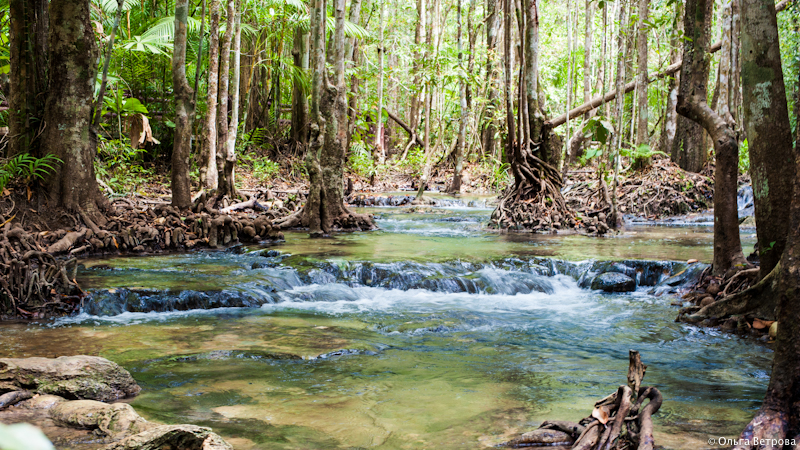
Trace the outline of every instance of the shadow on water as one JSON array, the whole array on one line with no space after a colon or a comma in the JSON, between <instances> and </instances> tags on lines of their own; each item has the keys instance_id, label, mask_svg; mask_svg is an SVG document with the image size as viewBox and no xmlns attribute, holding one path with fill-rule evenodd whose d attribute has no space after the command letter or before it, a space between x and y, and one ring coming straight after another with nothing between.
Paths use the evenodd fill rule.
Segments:
<instances>
[{"instance_id":1,"label":"shadow on water","mask_svg":"<svg viewBox=\"0 0 800 450\"><path fill-rule=\"evenodd\" d=\"M673 322L676 311L668 292L702 270L703 265L664 261L710 260L711 230L700 228L635 227L620 236L599 239L576 236L497 234L482 230L489 210L456 208L423 213L384 208L376 211L382 230L311 241L300 233L289 233L285 244L264 249L251 247L243 254L222 251L141 258L113 258L85 261L78 281L94 293L81 315L45 325L5 325L0 330L6 356L52 356L81 353L105 356L127 367L145 390L131 402L146 418L171 423L196 423L213 427L238 449L438 448L487 448L548 419L576 420L589 414L592 405L625 381L628 349L638 349L648 367L646 382L661 388L666 402L656 418L656 441L667 448L702 449L708 437L735 436L759 405L768 382L771 353L766 344ZM607 294L587 289L594 275L607 271L626 273L636 280L637 290L626 294Z\"/></svg>"}]
</instances>

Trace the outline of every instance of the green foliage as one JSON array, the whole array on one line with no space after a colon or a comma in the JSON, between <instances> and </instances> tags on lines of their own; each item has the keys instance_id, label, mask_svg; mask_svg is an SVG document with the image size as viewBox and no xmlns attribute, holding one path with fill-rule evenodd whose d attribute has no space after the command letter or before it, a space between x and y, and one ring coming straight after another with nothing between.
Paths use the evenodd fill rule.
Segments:
<instances>
[{"instance_id":1,"label":"green foliage","mask_svg":"<svg viewBox=\"0 0 800 450\"><path fill-rule=\"evenodd\" d=\"M750 167L749 154L749 144L746 138L739 146L739 164L738 162L739 173L742 174L748 173Z\"/></svg>"},{"instance_id":2,"label":"green foliage","mask_svg":"<svg viewBox=\"0 0 800 450\"><path fill-rule=\"evenodd\" d=\"M54 155L49 154L41 158L37 158L27 153L23 153L16 156L5 161L0 164L0 191L1 193L12 180L21 180L27 183L34 179L44 180L45 176L54 171L56 165L61 163L62 161Z\"/></svg>"},{"instance_id":3,"label":"green foliage","mask_svg":"<svg viewBox=\"0 0 800 450\"><path fill-rule=\"evenodd\" d=\"M623 148L620 150L620 154L625 157L632 158L630 159L636 160L649 158L653 156L658 155L668 156L664 152L652 150L648 144L643 144L635 148Z\"/></svg>"},{"instance_id":4,"label":"green foliage","mask_svg":"<svg viewBox=\"0 0 800 450\"><path fill-rule=\"evenodd\" d=\"M494 158L489 158L482 161L481 165L482 165L481 171L489 172L489 185L494 189L499 191L511 184L512 178L510 171L510 164L502 162Z\"/></svg>"},{"instance_id":5,"label":"green foliage","mask_svg":"<svg viewBox=\"0 0 800 450\"><path fill-rule=\"evenodd\" d=\"M363 142L353 142L351 146L351 152L348 161L348 165L353 172L363 177L370 177L376 174L376 167L370 151L366 147Z\"/></svg>"},{"instance_id":6,"label":"green foliage","mask_svg":"<svg viewBox=\"0 0 800 450\"><path fill-rule=\"evenodd\" d=\"M98 177L104 180L115 193L121 193L128 192L138 186L147 182L155 176L154 169L143 167L142 162L145 149L134 149L126 142L118 140L101 140L98 149L98 156L95 160L95 170Z\"/></svg>"},{"instance_id":7,"label":"green foliage","mask_svg":"<svg viewBox=\"0 0 800 450\"><path fill-rule=\"evenodd\" d=\"M264 183L274 178L280 171L280 164L269 159L269 158L261 156L254 152L245 152L241 154L240 160L243 165L249 166L253 176L263 183Z\"/></svg>"},{"instance_id":8,"label":"green foliage","mask_svg":"<svg viewBox=\"0 0 800 450\"><path fill-rule=\"evenodd\" d=\"M409 150L406 159L399 162L398 167L400 168L409 175L414 176L421 176L424 168L425 160L423 149L416 147Z\"/></svg>"}]
</instances>

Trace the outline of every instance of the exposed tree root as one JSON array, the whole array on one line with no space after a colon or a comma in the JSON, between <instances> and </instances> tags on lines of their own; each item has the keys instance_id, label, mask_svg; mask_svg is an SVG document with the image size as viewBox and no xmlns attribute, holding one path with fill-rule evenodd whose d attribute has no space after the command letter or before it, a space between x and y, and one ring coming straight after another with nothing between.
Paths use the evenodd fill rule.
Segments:
<instances>
[{"instance_id":1,"label":"exposed tree root","mask_svg":"<svg viewBox=\"0 0 800 450\"><path fill-rule=\"evenodd\" d=\"M741 450L762 449L766 450L791 449L797 449L799 444L796 438L788 437L787 432L789 427L788 415L782 411L775 411L762 408L742 432L738 440L738 443L732 447L732 450ZM788 438L790 443L784 442ZM795 444L791 444L792 440Z\"/></svg>"},{"instance_id":2,"label":"exposed tree root","mask_svg":"<svg viewBox=\"0 0 800 450\"><path fill-rule=\"evenodd\" d=\"M616 392L597 402L591 415L577 423L560 421L554 422L546 421L536 430L524 434L504 444L505 447L515 448L551 445L571 445L571 450L600 450L625 449L652 450L654 446L652 417L659 409L662 403L662 397L657 388L639 386L647 367L642 364L638 351L631 351L628 378L629 384L620 386ZM647 404L641 407L648 400Z\"/></svg>"},{"instance_id":3,"label":"exposed tree root","mask_svg":"<svg viewBox=\"0 0 800 450\"><path fill-rule=\"evenodd\" d=\"M524 156L525 162L513 165L520 172L514 176L519 181L509 188L502 194L500 202L492 214L490 222L490 226L503 229L526 231L539 231L544 232L575 227L577 223L575 214L567 205L561 193L562 184L561 175L555 168L538 158L531 152L525 151Z\"/></svg>"},{"instance_id":4,"label":"exposed tree root","mask_svg":"<svg viewBox=\"0 0 800 450\"><path fill-rule=\"evenodd\" d=\"M368 231L376 229L374 221L370 215L354 213L345 208L345 212L337 217L333 221L333 229L339 231L347 232L354 231ZM304 216L304 210L301 209L290 215L273 221L273 226L279 230L298 228L306 228L308 225Z\"/></svg>"},{"instance_id":5,"label":"exposed tree root","mask_svg":"<svg viewBox=\"0 0 800 450\"><path fill-rule=\"evenodd\" d=\"M755 326L754 322L757 318L762 324L777 320L778 292L778 283L780 279L781 267L780 262L767 276L754 285L750 285L757 279L758 268L754 268L730 272L721 279L704 274L697 286L684 296L696 305L681 309L677 320L692 323L703 322L710 326L722 324L725 329L749 329Z\"/></svg>"}]
</instances>

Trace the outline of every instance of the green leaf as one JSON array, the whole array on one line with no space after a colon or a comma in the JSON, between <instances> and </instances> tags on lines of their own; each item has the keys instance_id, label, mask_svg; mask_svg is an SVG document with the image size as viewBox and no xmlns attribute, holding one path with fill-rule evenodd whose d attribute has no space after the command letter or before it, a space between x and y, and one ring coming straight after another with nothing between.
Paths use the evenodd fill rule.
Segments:
<instances>
[{"instance_id":1,"label":"green leaf","mask_svg":"<svg viewBox=\"0 0 800 450\"><path fill-rule=\"evenodd\" d=\"M138 99L134 98L129 98L125 100L122 109L123 113L136 114L134 113L148 114L148 110Z\"/></svg>"}]
</instances>

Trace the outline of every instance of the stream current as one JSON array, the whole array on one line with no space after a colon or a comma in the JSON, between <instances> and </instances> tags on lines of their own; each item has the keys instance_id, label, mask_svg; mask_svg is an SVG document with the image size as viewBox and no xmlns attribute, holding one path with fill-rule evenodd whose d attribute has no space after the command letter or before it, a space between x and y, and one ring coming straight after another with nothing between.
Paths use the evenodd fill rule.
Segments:
<instances>
[{"instance_id":1,"label":"stream current","mask_svg":"<svg viewBox=\"0 0 800 450\"><path fill-rule=\"evenodd\" d=\"M5 356L22 357L85 354L105 356L129 370L144 390L130 402L145 418L168 423L192 423L211 427L238 449L337 449L342 448L421 449L463 449L492 447L549 419L578 420L590 414L593 403L626 382L628 349L639 350L648 369L644 384L658 386L666 400L654 419L657 444L674 449L706 449L708 437L736 436L760 405L768 382L772 351L764 342L674 322L676 297L668 292L700 271L712 258L710 227L631 227L621 236L598 238L570 235L495 234L483 231L490 209L453 207L410 212L402 208L374 208L381 230L310 241L305 233L287 233L285 244L163 256L95 259L84 261L77 281L93 294L80 315L45 324L4 324L0 329ZM593 275L606 271L626 272L638 282L633 293L609 294L588 289ZM744 248L753 246L753 231L742 235Z\"/></svg>"}]
</instances>

